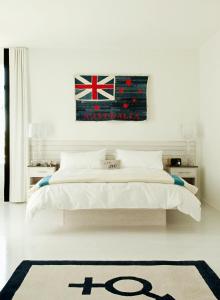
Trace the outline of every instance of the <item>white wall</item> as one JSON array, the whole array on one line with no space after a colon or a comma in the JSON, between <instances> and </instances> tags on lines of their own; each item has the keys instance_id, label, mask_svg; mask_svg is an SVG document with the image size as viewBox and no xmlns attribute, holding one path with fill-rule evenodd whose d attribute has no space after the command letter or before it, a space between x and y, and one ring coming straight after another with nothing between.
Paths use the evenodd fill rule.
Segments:
<instances>
[{"instance_id":1,"label":"white wall","mask_svg":"<svg viewBox=\"0 0 220 300\"><path fill-rule=\"evenodd\" d=\"M203 170L202 175L203 197L208 203L217 208L220 209L220 136L220 32L206 42L206 44L201 48L200 55L200 119L202 130L202 153L201 162Z\"/></svg>"},{"instance_id":2,"label":"white wall","mask_svg":"<svg viewBox=\"0 0 220 300\"><path fill-rule=\"evenodd\" d=\"M193 50L171 50L128 52L106 51L98 53L97 52L85 51L78 53L68 49L30 49L30 74L31 96L31 122L48 122L53 125L53 132L49 138L54 139L97 140L171 140L182 139L180 127L181 123L194 121L197 117L198 113L199 75L198 73L199 67L198 53ZM76 122L75 117L74 94L74 74L118 74L149 75L150 79L148 83L148 121L140 122Z\"/></svg>"}]
</instances>

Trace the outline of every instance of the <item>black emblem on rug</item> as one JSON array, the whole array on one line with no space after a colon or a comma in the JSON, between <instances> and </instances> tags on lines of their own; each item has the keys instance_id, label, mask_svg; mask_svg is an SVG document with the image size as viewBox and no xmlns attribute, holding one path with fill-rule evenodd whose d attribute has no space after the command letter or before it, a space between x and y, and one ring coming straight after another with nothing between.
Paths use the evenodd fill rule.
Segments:
<instances>
[{"instance_id":1,"label":"black emblem on rug","mask_svg":"<svg viewBox=\"0 0 220 300\"><path fill-rule=\"evenodd\" d=\"M104 288L109 292L116 295L123 296L127 297L134 296L144 295L156 300L175 300L171 295L167 294L163 296L156 295L156 294L151 292L152 288L152 284L148 281L145 279L137 277L130 276L126 276L124 277L117 277L109 280L104 283L93 283L93 278L91 277L85 277L84 283L71 283L70 282L69 287L80 288L82 288L82 295L90 295L92 291L93 288ZM128 292L119 290L114 287L114 284L123 280L129 280L138 282L142 284L142 288L140 290L132 292Z\"/></svg>"}]
</instances>

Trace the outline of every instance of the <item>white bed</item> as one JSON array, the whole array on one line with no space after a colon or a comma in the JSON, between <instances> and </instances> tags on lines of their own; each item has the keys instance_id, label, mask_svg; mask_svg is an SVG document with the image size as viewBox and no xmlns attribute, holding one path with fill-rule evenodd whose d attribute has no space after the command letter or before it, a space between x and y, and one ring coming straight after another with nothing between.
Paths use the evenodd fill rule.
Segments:
<instances>
[{"instance_id":1,"label":"white bed","mask_svg":"<svg viewBox=\"0 0 220 300\"><path fill-rule=\"evenodd\" d=\"M169 174L162 170L149 170L142 168L134 168L130 169L123 168L118 170L88 169L80 169L73 172L69 170L60 170L54 174L50 185L44 186L33 192L27 204L27 218L30 219L39 211L45 209L73 210L116 209L141 209L158 210L177 209L183 213L189 215L198 222L200 220L201 210L201 206L200 202L194 194L185 187L172 184Z\"/></svg>"}]
</instances>

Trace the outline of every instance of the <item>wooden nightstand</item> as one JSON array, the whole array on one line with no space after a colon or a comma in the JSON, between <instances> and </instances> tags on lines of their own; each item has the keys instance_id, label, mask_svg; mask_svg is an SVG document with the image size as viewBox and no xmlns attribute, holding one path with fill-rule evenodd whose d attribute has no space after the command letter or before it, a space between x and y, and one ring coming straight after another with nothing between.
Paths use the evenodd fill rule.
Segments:
<instances>
[{"instance_id":1,"label":"wooden nightstand","mask_svg":"<svg viewBox=\"0 0 220 300\"><path fill-rule=\"evenodd\" d=\"M191 184L198 186L198 166L185 166L175 167L169 166L168 168L167 166L167 171L172 175L176 175L183 178L185 180Z\"/></svg>"},{"instance_id":2,"label":"wooden nightstand","mask_svg":"<svg viewBox=\"0 0 220 300\"><path fill-rule=\"evenodd\" d=\"M28 190L42 178L46 176L52 175L56 170L56 167L47 167L39 166L35 167L29 166L28 169L28 177L27 188Z\"/></svg>"}]
</instances>

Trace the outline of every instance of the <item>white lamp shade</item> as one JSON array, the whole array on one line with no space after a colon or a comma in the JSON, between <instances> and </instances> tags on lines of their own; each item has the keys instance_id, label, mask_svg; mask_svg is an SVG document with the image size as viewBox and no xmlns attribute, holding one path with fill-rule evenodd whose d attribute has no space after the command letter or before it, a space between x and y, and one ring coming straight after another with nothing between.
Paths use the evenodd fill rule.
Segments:
<instances>
[{"instance_id":1,"label":"white lamp shade","mask_svg":"<svg viewBox=\"0 0 220 300\"><path fill-rule=\"evenodd\" d=\"M50 128L49 124L43 123L31 123L29 126L29 137L39 139L43 139L47 138L50 132Z\"/></svg>"},{"instance_id":2,"label":"white lamp shade","mask_svg":"<svg viewBox=\"0 0 220 300\"><path fill-rule=\"evenodd\" d=\"M192 123L184 123L183 125L182 123L181 129L183 138L187 140L192 140L196 138L197 134L197 129L196 124Z\"/></svg>"}]
</instances>

